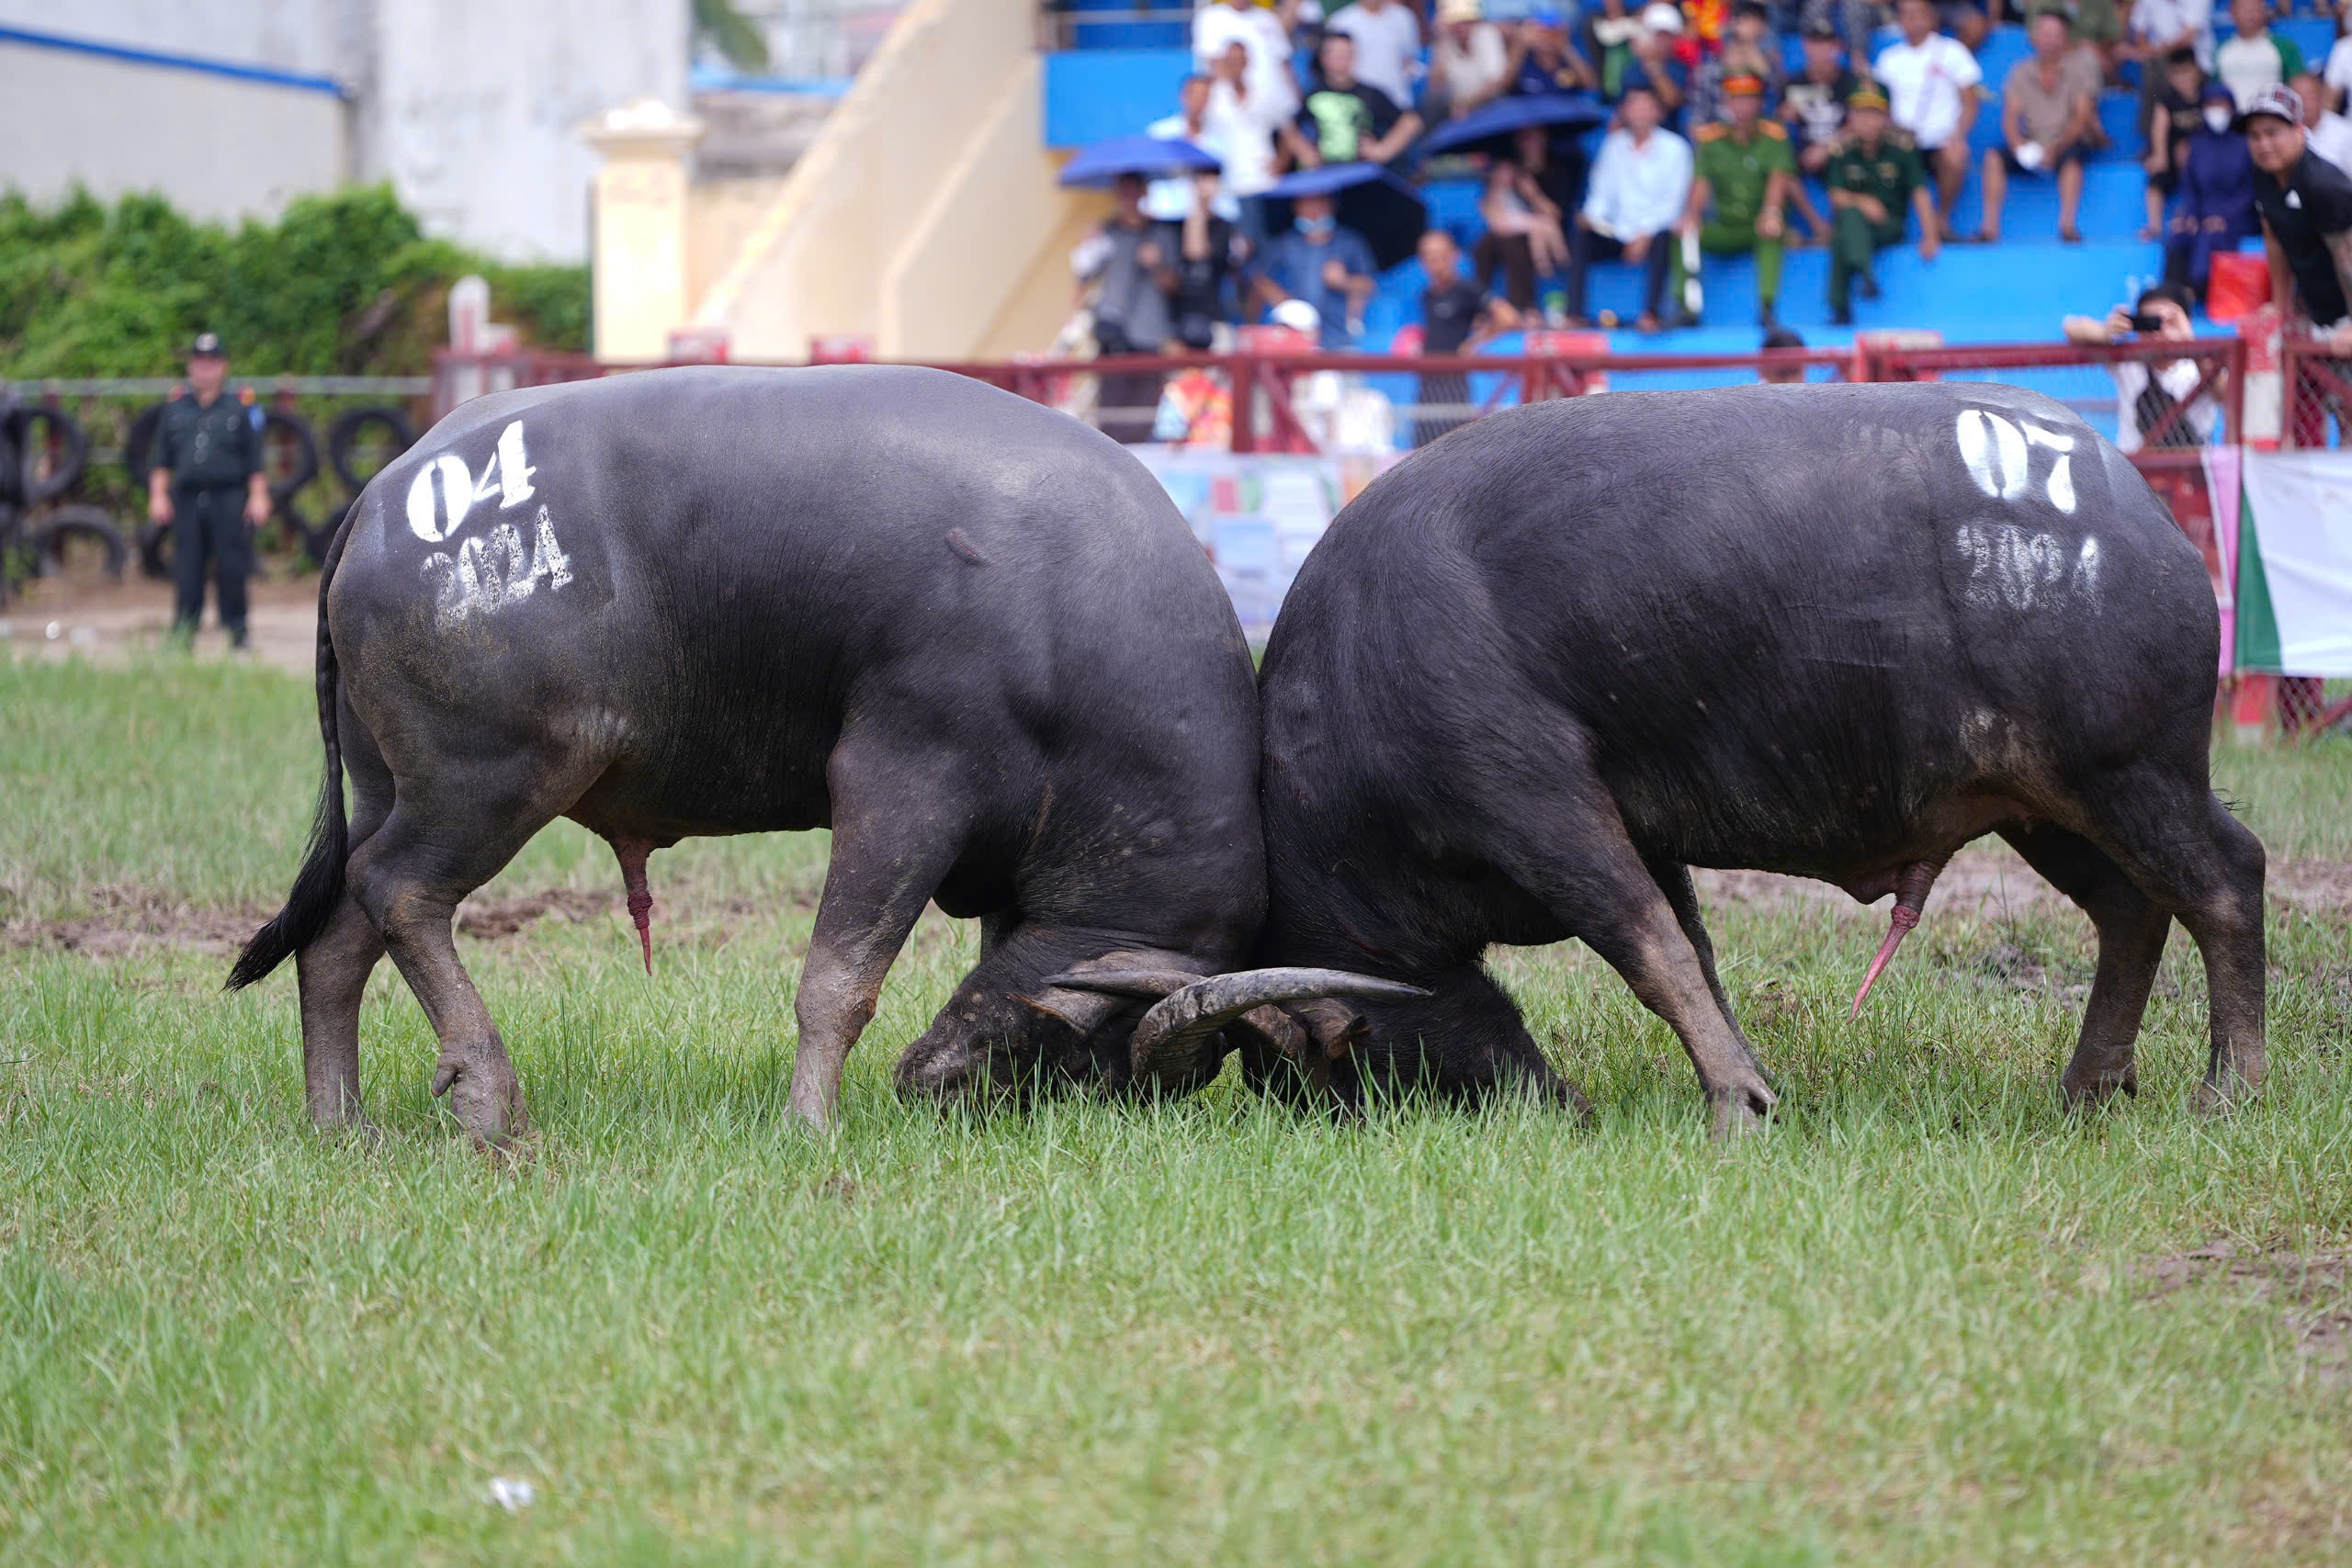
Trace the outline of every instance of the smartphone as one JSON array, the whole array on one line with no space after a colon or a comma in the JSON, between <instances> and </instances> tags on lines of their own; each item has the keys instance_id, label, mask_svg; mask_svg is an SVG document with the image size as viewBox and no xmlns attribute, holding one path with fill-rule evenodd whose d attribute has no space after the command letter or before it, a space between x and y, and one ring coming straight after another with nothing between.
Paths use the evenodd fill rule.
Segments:
<instances>
[{"instance_id":1,"label":"smartphone","mask_svg":"<svg viewBox=\"0 0 2352 1568\"><path fill-rule=\"evenodd\" d=\"M2152 313L2135 312L2129 317L2131 330L2136 333L2154 333L2162 331L2164 324L2160 317Z\"/></svg>"}]
</instances>

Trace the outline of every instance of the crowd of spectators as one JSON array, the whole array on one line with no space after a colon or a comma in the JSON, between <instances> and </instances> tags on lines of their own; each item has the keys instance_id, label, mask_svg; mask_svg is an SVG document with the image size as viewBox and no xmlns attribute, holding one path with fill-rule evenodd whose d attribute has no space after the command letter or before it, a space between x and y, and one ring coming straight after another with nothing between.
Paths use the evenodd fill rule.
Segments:
<instances>
[{"instance_id":1,"label":"crowd of spectators","mask_svg":"<svg viewBox=\"0 0 2352 1568\"><path fill-rule=\"evenodd\" d=\"M2165 242L2165 285L2186 318L2211 279L2214 258L2268 231L2278 279L2306 281L2278 259L2278 192L2306 177L2324 211L2352 159L2352 38L2310 62L2276 28L2268 0L1989 0L2027 27L2031 50L1998 83L1998 137L1979 159L1970 150L1991 90L1976 55L1995 16L1974 0L1588 0L1574 16L1551 0L1354 0L1324 15L1314 0L1204 0L1192 24L1195 73L1151 134L1192 141L1221 163L1221 175L1122 183L1114 215L1074 256L1104 353L1212 346L1236 322L1287 321L1330 350L1357 346L1380 268L1329 196L1275 202L1266 194L1286 172L1358 162L1399 167L1423 133L1514 97L1584 94L1607 119L1588 166L1589 138L1529 125L1439 169L1479 179L1479 232L1423 237L1423 343L1453 350L1515 325L1586 325L1592 264L1618 258L1642 269L1644 331L1693 321L1706 256L1753 254L1762 325L1773 326L1782 252L1792 244L1828 244L1832 319L1850 321L1853 296L1873 297L1880 253L1909 242L1930 262L1944 244L1997 242L2014 184L2048 181L2056 194L2058 240L2078 243L2086 164L2105 146L2101 93L2135 84L2148 188L2143 239ZM2277 169L2263 162L2258 122L2292 104L2299 145ZM1982 186L1978 226L1957 233L1953 218L1972 174ZM1781 34L1802 33L1803 69L1789 75ZM2328 325L2324 295L2303 288L2312 321ZM1874 30L1891 19L1897 36L1873 52Z\"/></svg>"}]
</instances>

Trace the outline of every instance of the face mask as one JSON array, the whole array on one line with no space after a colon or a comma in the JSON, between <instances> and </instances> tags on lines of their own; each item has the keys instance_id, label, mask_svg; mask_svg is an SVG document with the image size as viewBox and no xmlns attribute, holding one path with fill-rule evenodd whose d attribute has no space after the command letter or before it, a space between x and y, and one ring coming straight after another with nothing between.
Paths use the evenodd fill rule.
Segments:
<instances>
[{"instance_id":1,"label":"face mask","mask_svg":"<svg viewBox=\"0 0 2352 1568\"><path fill-rule=\"evenodd\" d=\"M1307 218L1302 217L1297 221L1297 227L1302 233L1311 239L1321 239L1329 235L1336 227L1336 217Z\"/></svg>"},{"instance_id":2,"label":"face mask","mask_svg":"<svg viewBox=\"0 0 2352 1568\"><path fill-rule=\"evenodd\" d=\"M2210 129L2217 133L2226 132L2229 129L2233 118L2231 111L2226 107L2217 106L2207 107L2203 112L2203 117Z\"/></svg>"}]
</instances>

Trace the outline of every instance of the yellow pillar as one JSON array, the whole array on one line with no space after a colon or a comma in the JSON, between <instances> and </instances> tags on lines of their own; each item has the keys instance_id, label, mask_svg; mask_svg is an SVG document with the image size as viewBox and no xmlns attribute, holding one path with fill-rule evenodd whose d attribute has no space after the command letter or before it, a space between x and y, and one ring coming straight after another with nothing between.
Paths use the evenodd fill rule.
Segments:
<instances>
[{"instance_id":1,"label":"yellow pillar","mask_svg":"<svg viewBox=\"0 0 2352 1568\"><path fill-rule=\"evenodd\" d=\"M650 96L611 110L582 127L580 133L604 160L595 179L593 233L594 344L598 357L609 361L654 361L668 357L671 333L690 320L688 243L689 183L688 158L706 130L703 122Z\"/></svg>"}]
</instances>

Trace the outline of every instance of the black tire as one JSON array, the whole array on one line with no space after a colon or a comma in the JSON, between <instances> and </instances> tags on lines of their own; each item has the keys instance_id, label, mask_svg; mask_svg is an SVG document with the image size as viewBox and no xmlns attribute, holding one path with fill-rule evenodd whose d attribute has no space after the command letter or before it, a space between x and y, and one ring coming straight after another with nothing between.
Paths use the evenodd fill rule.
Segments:
<instances>
[{"instance_id":1,"label":"black tire","mask_svg":"<svg viewBox=\"0 0 2352 1568\"><path fill-rule=\"evenodd\" d=\"M296 556L313 570L323 562L325 545L331 535L324 536L304 517L296 501L290 497L273 507L272 517L263 533L275 532L277 545L288 554Z\"/></svg>"},{"instance_id":2,"label":"black tire","mask_svg":"<svg viewBox=\"0 0 2352 1568\"><path fill-rule=\"evenodd\" d=\"M166 581L173 580L172 552L173 530L152 522L141 525L138 536L138 549L141 572L149 579Z\"/></svg>"},{"instance_id":3,"label":"black tire","mask_svg":"<svg viewBox=\"0 0 2352 1568\"><path fill-rule=\"evenodd\" d=\"M283 479L272 479L268 490L274 507L283 508L288 499L315 478L319 471L319 451L316 437L308 421L298 415L267 409L264 413L261 434L266 451L273 431L283 433L293 441L296 457L291 471Z\"/></svg>"},{"instance_id":4,"label":"black tire","mask_svg":"<svg viewBox=\"0 0 2352 1568\"><path fill-rule=\"evenodd\" d=\"M22 409L19 415L22 436L22 492L28 506L61 497L74 487L85 471L88 447L87 434L77 422L62 411L35 406ZM52 438L62 446L58 466L45 477L37 473L38 460ZM37 426L47 425L49 434L45 436L35 434Z\"/></svg>"},{"instance_id":5,"label":"black tire","mask_svg":"<svg viewBox=\"0 0 2352 1568\"><path fill-rule=\"evenodd\" d=\"M414 432L402 411L385 405L352 409L337 416L329 426L326 439L328 460L333 472L355 496L373 475L357 473L352 464L354 449L363 433L372 427L380 428L389 436L392 450L386 462L395 458L414 444Z\"/></svg>"},{"instance_id":6,"label":"black tire","mask_svg":"<svg viewBox=\"0 0 2352 1568\"><path fill-rule=\"evenodd\" d=\"M153 468L152 453L165 404L158 402L143 410L131 420L126 430L124 452L126 467L138 488L143 491L148 485Z\"/></svg>"},{"instance_id":7,"label":"black tire","mask_svg":"<svg viewBox=\"0 0 2352 1568\"><path fill-rule=\"evenodd\" d=\"M121 581L130 558L130 547L121 532L105 513L93 507L67 507L53 513L34 525L28 539L33 550L38 574L44 577L57 575L63 568L63 547L69 539L80 537L96 541L105 551L105 572L110 581Z\"/></svg>"}]
</instances>

